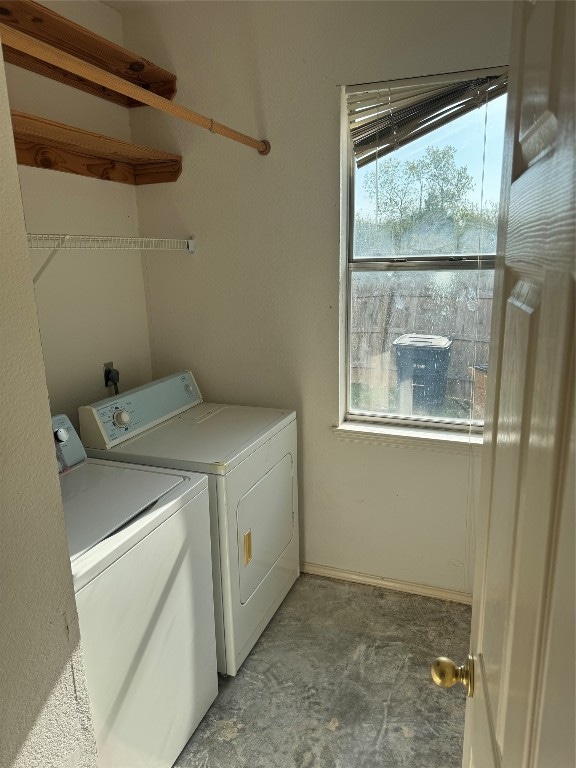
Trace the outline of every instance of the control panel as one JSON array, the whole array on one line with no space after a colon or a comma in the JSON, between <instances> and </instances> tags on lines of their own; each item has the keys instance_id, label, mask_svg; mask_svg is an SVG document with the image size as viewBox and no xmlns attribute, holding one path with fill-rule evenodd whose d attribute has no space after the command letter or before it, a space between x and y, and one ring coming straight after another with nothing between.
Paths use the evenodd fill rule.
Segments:
<instances>
[{"instance_id":1,"label":"control panel","mask_svg":"<svg viewBox=\"0 0 576 768\"><path fill-rule=\"evenodd\" d=\"M97 449L108 449L181 412L202 402L202 398L191 371L183 371L111 398L105 399L79 409L80 427L83 442L86 447Z\"/></svg>"},{"instance_id":2,"label":"control panel","mask_svg":"<svg viewBox=\"0 0 576 768\"><path fill-rule=\"evenodd\" d=\"M64 473L76 465L83 462L87 457L83 446L77 433L66 415L61 414L52 417L52 429L54 440L58 472L60 474Z\"/></svg>"}]
</instances>

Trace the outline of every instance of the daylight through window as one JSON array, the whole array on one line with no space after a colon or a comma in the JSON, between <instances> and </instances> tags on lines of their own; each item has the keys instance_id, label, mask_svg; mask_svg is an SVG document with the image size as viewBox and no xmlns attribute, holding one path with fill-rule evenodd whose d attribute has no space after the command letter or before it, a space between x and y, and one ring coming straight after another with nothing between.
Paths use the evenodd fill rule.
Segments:
<instances>
[{"instance_id":1,"label":"daylight through window","mask_svg":"<svg viewBox=\"0 0 576 768\"><path fill-rule=\"evenodd\" d=\"M350 174L350 210L348 256L347 358L347 418L462 429L480 429L483 424L502 157L507 76L503 68L346 88Z\"/></svg>"}]
</instances>

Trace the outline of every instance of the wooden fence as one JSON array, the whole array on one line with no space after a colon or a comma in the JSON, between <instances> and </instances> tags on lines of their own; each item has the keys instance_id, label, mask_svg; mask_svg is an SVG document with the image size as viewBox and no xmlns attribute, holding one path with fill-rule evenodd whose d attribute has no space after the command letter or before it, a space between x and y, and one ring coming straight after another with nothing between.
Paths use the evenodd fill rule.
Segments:
<instances>
[{"instance_id":1,"label":"wooden fence","mask_svg":"<svg viewBox=\"0 0 576 768\"><path fill-rule=\"evenodd\" d=\"M412 333L446 336L452 340L448 370L445 405L446 415L467 418L474 403L474 366L487 365L492 304L492 273L488 271L462 271L448 273L400 272L355 273L352 287L351 340L351 364L352 406L361 409L396 413L398 388L394 340L403 334ZM476 403L474 418L482 418L480 403Z\"/></svg>"}]
</instances>

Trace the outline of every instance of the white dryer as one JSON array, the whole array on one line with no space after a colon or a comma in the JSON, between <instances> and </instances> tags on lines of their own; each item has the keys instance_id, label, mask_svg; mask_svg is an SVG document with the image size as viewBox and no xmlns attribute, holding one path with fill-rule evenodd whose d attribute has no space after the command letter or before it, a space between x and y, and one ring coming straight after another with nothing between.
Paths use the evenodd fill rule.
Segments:
<instances>
[{"instance_id":1,"label":"white dryer","mask_svg":"<svg viewBox=\"0 0 576 768\"><path fill-rule=\"evenodd\" d=\"M207 478L202 475L87 459L82 444L67 417L62 415L52 419L86 676L100 764L104 768L170 768L218 693L213 610Z\"/></svg>"},{"instance_id":2,"label":"white dryer","mask_svg":"<svg viewBox=\"0 0 576 768\"><path fill-rule=\"evenodd\" d=\"M218 672L234 676L299 574L299 553L297 499L296 415L293 411L204 403L191 372L184 371L79 410L81 435L89 456L204 473L208 475L209 483L216 636Z\"/></svg>"}]
</instances>

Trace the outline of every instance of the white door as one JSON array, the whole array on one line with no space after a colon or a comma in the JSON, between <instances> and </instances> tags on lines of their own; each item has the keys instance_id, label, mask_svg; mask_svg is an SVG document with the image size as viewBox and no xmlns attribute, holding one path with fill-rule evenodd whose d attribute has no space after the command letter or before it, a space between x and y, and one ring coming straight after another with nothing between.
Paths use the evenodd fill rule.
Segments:
<instances>
[{"instance_id":1,"label":"white door","mask_svg":"<svg viewBox=\"0 0 576 768\"><path fill-rule=\"evenodd\" d=\"M467 705L464 768L574 768L574 428L574 253L575 249L574 160L574 2L535 1L516 3L510 64L510 87L506 139L503 199L493 327L493 350L490 366L492 387L489 396L483 466L481 508L485 514L479 534L473 609L471 652L474 660L475 690Z\"/></svg>"}]
</instances>

